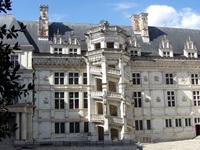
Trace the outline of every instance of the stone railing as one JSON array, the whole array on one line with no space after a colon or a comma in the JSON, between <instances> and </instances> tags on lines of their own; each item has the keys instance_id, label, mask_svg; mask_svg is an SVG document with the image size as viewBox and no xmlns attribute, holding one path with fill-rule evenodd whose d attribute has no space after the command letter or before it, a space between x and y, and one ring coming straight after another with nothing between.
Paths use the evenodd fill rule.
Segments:
<instances>
[{"instance_id":1,"label":"stone railing","mask_svg":"<svg viewBox=\"0 0 200 150\"><path fill-rule=\"evenodd\" d=\"M123 119L118 117L109 116L109 123L119 124L123 124Z\"/></svg>"},{"instance_id":2,"label":"stone railing","mask_svg":"<svg viewBox=\"0 0 200 150\"><path fill-rule=\"evenodd\" d=\"M112 68L107 68L107 73L118 75L120 75L120 71L116 69Z\"/></svg>"},{"instance_id":3,"label":"stone railing","mask_svg":"<svg viewBox=\"0 0 200 150\"><path fill-rule=\"evenodd\" d=\"M130 80L130 75L128 73L124 72L124 77L128 80Z\"/></svg>"},{"instance_id":4,"label":"stone railing","mask_svg":"<svg viewBox=\"0 0 200 150\"><path fill-rule=\"evenodd\" d=\"M109 91L107 94L108 97L115 98L121 98L121 93L113 92Z\"/></svg>"},{"instance_id":5,"label":"stone railing","mask_svg":"<svg viewBox=\"0 0 200 150\"><path fill-rule=\"evenodd\" d=\"M92 91L91 93L91 97L98 97L103 96L103 92L101 91Z\"/></svg>"},{"instance_id":6,"label":"stone railing","mask_svg":"<svg viewBox=\"0 0 200 150\"><path fill-rule=\"evenodd\" d=\"M91 66L90 69L91 74L92 72L95 73L100 73L101 72L101 68L99 67L95 67Z\"/></svg>"},{"instance_id":7,"label":"stone railing","mask_svg":"<svg viewBox=\"0 0 200 150\"><path fill-rule=\"evenodd\" d=\"M91 121L103 121L104 119L104 115L92 114L91 115Z\"/></svg>"},{"instance_id":8,"label":"stone railing","mask_svg":"<svg viewBox=\"0 0 200 150\"><path fill-rule=\"evenodd\" d=\"M133 126L133 121L131 119L127 119L127 125L132 126Z\"/></svg>"}]
</instances>

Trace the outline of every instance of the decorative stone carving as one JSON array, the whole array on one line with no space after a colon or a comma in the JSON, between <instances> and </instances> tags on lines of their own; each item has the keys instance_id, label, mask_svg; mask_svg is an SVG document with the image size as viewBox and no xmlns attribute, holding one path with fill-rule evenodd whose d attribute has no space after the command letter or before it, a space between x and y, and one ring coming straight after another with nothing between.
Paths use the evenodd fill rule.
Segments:
<instances>
[{"instance_id":1,"label":"decorative stone carving","mask_svg":"<svg viewBox=\"0 0 200 150\"><path fill-rule=\"evenodd\" d=\"M145 98L145 102L150 102L150 99L149 98Z\"/></svg>"},{"instance_id":2,"label":"decorative stone carving","mask_svg":"<svg viewBox=\"0 0 200 150\"><path fill-rule=\"evenodd\" d=\"M147 76L144 76L144 81L146 81L147 83L148 79Z\"/></svg>"},{"instance_id":3,"label":"decorative stone carving","mask_svg":"<svg viewBox=\"0 0 200 150\"><path fill-rule=\"evenodd\" d=\"M154 81L159 81L159 77L158 76L154 76Z\"/></svg>"},{"instance_id":4,"label":"decorative stone carving","mask_svg":"<svg viewBox=\"0 0 200 150\"><path fill-rule=\"evenodd\" d=\"M161 101L160 97L157 97L156 100L156 102L161 102Z\"/></svg>"},{"instance_id":5,"label":"decorative stone carving","mask_svg":"<svg viewBox=\"0 0 200 150\"><path fill-rule=\"evenodd\" d=\"M45 98L44 100L44 104L48 104L49 102L48 98Z\"/></svg>"},{"instance_id":6,"label":"decorative stone carving","mask_svg":"<svg viewBox=\"0 0 200 150\"><path fill-rule=\"evenodd\" d=\"M187 99L184 95L182 98L183 103L184 102L188 100Z\"/></svg>"},{"instance_id":7,"label":"decorative stone carving","mask_svg":"<svg viewBox=\"0 0 200 150\"><path fill-rule=\"evenodd\" d=\"M49 80L48 76L45 76L44 79L44 81L49 81Z\"/></svg>"}]
</instances>

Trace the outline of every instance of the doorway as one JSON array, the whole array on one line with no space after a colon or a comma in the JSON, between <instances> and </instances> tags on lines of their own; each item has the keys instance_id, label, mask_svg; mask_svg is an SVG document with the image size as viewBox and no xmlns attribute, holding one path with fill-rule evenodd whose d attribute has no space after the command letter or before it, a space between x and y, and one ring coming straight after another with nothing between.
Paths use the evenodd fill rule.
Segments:
<instances>
[{"instance_id":1,"label":"doorway","mask_svg":"<svg viewBox=\"0 0 200 150\"><path fill-rule=\"evenodd\" d=\"M195 126L196 130L196 136L199 136L200 134L200 125L197 125Z\"/></svg>"},{"instance_id":2,"label":"doorway","mask_svg":"<svg viewBox=\"0 0 200 150\"><path fill-rule=\"evenodd\" d=\"M98 127L98 139L99 141L103 141L104 139L104 128L99 126Z\"/></svg>"}]
</instances>

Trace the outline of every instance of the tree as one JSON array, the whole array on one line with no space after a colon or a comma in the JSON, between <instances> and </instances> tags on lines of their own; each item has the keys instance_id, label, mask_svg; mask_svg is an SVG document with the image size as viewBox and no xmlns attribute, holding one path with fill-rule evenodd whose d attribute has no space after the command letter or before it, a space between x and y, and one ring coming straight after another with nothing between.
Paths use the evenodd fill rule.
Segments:
<instances>
[{"instance_id":1,"label":"tree","mask_svg":"<svg viewBox=\"0 0 200 150\"><path fill-rule=\"evenodd\" d=\"M13 25L11 29L8 29L5 23L4 25L0 27L0 141L1 141L7 137L11 137L10 136L11 131L17 130L16 125L16 124L10 129L7 125L11 117L11 112L5 107L11 103L11 100L15 99L17 97L21 98L22 94L25 96L27 95L29 90L33 90L34 86L34 84L30 83L27 85L23 84L22 86L18 81L21 76L17 73L20 68L20 65L18 65L14 68L12 68L13 64L12 64L10 56L14 53L15 50L20 50L20 46L17 41L14 45L10 45L10 44L3 41L7 41L4 39L17 39L18 35L19 32L23 32L25 28L24 24L20 24L20 29L16 29ZM12 10L11 8L11 4L10 0L0 0L0 13L7 13L7 11Z\"/></svg>"}]
</instances>

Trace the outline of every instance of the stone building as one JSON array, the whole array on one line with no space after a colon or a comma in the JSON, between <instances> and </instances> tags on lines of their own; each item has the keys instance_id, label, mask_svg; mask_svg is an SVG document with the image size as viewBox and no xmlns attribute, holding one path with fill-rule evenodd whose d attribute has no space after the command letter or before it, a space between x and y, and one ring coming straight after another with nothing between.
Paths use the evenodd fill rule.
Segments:
<instances>
[{"instance_id":1,"label":"stone building","mask_svg":"<svg viewBox=\"0 0 200 150\"><path fill-rule=\"evenodd\" d=\"M185 139L193 138L200 134L200 94L199 90L200 80L200 61L199 56L200 42L200 30L148 26L148 14L144 13L131 16L130 26L121 26L111 25L105 20L100 21L99 24L80 24L57 22L49 22L48 15L48 6L42 5L40 9L39 21L17 21L13 15L0 15L2 22L11 25L18 25L19 22L23 22L26 27L26 32L22 33L19 38L19 43L22 47L22 50L17 52L12 56L15 63L20 63L21 67L20 73L22 76L21 80L24 83L34 82L35 86L34 94L30 94L29 97L22 98L9 107L13 114L13 121L15 118L19 128L13 135L15 143L32 142L33 140L37 142L72 141L99 141L122 140L161 141Z\"/></svg>"}]
</instances>

